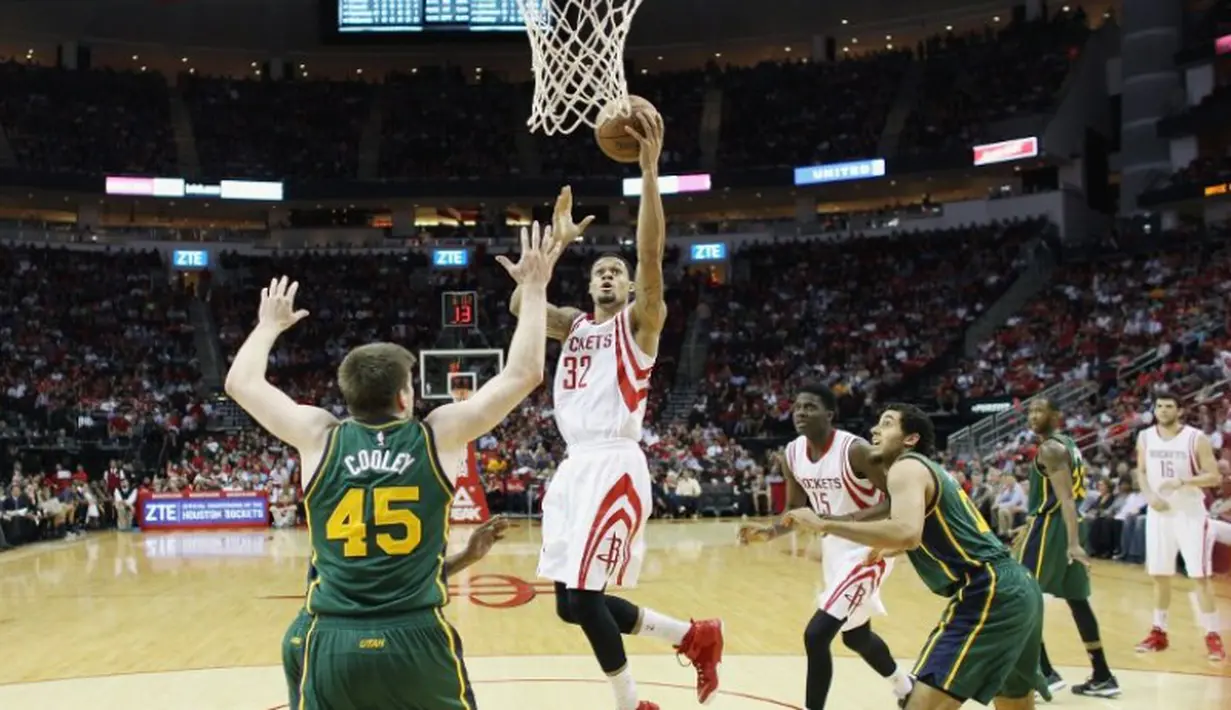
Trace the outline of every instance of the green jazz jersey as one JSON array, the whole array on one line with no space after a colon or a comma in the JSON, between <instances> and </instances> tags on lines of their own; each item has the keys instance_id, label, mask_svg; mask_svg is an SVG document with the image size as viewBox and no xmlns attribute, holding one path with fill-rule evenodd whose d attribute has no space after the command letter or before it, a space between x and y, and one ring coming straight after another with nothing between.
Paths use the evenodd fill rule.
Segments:
<instances>
[{"instance_id":1,"label":"green jazz jersey","mask_svg":"<svg viewBox=\"0 0 1231 710\"><path fill-rule=\"evenodd\" d=\"M399 420L370 425L348 418L331 431L322 463L307 488L304 502L312 550L306 608L312 615L363 616L396 614L443 606L449 600L443 569L453 488L441 468L430 428L418 420Z\"/></svg>"},{"instance_id":2,"label":"green jazz jersey","mask_svg":"<svg viewBox=\"0 0 1231 710\"><path fill-rule=\"evenodd\" d=\"M1032 515L1043 515L1059 510L1060 504L1046 471L1036 451L1035 459L1030 469L1030 486L1028 507ZM1054 440L1063 445L1068 453L1071 475L1071 490L1074 500L1079 504L1086 496L1085 483L1085 464L1081 452L1071 437L1058 433L1053 433L1040 443L1039 451L1047 440Z\"/></svg>"},{"instance_id":3,"label":"green jazz jersey","mask_svg":"<svg viewBox=\"0 0 1231 710\"><path fill-rule=\"evenodd\" d=\"M918 548L907 552L911 563L930 590L942 596L952 596L966 581L973 572L993 563L1010 557L1009 550L996 536L966 494L948 472L935 462L919 454L907 453L903 457L914 459L925 465L931 473L936 483L935 496L928 503L921 542Z\"/></svg>"}]
</instances>

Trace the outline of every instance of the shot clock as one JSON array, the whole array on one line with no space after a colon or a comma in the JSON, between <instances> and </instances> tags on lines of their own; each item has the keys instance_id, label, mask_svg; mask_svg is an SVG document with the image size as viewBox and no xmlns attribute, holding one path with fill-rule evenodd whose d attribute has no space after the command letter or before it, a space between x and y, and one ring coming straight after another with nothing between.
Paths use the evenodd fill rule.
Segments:
<instances>
[{"instance_id":1,"label":"shot clock","mask_svg":"<svg viewBox=\"0 0 1231 710\"><path fill-rule=\"evenodd\" d=\"M445 328L473 328L478 326L478 314L477 293L473 291L451 291L442 293L442 321Z\"/></svg>"}]
</instances>

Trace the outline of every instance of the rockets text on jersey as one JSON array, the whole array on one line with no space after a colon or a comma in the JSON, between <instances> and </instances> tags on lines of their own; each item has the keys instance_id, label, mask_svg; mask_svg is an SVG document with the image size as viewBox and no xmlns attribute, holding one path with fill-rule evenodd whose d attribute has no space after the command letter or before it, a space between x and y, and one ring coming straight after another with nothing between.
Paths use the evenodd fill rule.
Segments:
<instances>
[{"instance_id":1,"label":"rockets text on jersey","mask_svg":"<svg viewBox=\"0 0 1231 710\"><path fill-rule=\"evenodd\" d=\"M821 516L847 515L875 505L883 500L884 494L870 482L856 477L849 464L849 451L852 444L861 440L858 436L835 428L828 444L818 453L815 461L808 450L808 440L802 435L788 444L784 453L792 474L808 496L811 507Z\"/></svg>"},{"instance_id":2,"label":"rockets text on jersey","mask_svg":"<svg viewBox=\"0 0 1231 710\"><path fill-rule=\"evenodd\" d=\"M579 315L562 344L554 380L553 403L555 418L562 437L569 446L615 439L640 440L654 358L643 352L632 337L631 305L603 323L596 323L590 314Z\"/></svg>"},{"instance_id":3,"label":"rockets text on jersey","mask_svg":"<svg viewBox=\"0 0 1231 710\"><path fill-rule=\"evenodd\" d=\"M1160 432L1158 426L1153 426L1140 432L1138 436L1139 449L1145 461L1146 478L1151 490L1158 493L1161 485L1168 481L1182 483L1193 478L1198 472L1196 445L1201 432L1193 426L1184 425L1176 435L1168 438ZM1163 495L1173 508L1183 512L1204 512L1205 506L1202 491L1189 487L1185 487Z\"/></svg>"}]
</instances>

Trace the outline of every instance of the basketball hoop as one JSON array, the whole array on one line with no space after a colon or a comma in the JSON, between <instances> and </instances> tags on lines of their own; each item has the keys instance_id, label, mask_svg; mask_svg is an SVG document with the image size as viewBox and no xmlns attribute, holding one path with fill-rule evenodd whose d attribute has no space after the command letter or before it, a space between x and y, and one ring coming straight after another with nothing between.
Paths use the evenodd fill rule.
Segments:
<instances>
[{"instance_id":1,"label":"basketball hoop","mask_svg":"<svg viewBox=\"0 0 1231 710\"><path fill-rule=\"evenodd\" d=\"M523 16L532 50L532 66L535 77L535 87L531 116L526 123L532 132L542 129L545 134L569 134L583 124L595 128L599 111L611 105L613 116L629 116L630 110L624 64L624 48L633 17L643 0L516 0Z\"/></svg>"},{"instance_id":2,"label":"basketball hoop","mask_svg":"<svg viewBox=\"0 0 1231 710\"><path fill-rule=\"evenodd\" d=\"M450 394L453 402L459 402L464 401L470 398L472 392L469 388L463 387L456 387L451 390Z\"/></svg>"}]
</instances>

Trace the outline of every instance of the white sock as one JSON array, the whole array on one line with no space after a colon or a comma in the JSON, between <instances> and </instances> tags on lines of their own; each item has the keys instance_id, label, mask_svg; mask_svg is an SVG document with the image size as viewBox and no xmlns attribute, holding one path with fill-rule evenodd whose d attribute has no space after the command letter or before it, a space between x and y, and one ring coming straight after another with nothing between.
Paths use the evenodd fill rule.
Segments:
<instances>
[{"instance_id":1,"label":"white sock","mask_svg":"<svg viewBox=\"0 0 1231 710\"><path fill-rule=\"evenodd\" d=\"M648 608L642 607L640 623L634 635L656 638L667 641L674 646L679 646L691 627L691 622L686 622L669 617Z\"/></svg>"},{"instance_id":2,"label":"white sock","mask_svg":"<svg viewBox=\"0 0 1231 710\"><path fill-rule=\"evenodd\" d=\"M1166 631L1167 627L1168 611L1160 609L1155 609L1153 613L1154 620L1153 625L1161 630Z\"/></svg>"},{"instance_id":3,"label":"white sock","mask_svg":"<svg viewBox=\"0 0 1231 710\"><path fill-rule=\"evenodd\" d=\"M1202 614L1202 620L1206 633L1219 633L1220 629L1218 612L1214 610L1214 612Z\"/></svg>"},{"instance_id":4,"label":"white sock","mask_svg":"<svg viewBox=\"0 0 1231 710\"><path fill-rule=\"evenodd\" d=\"M906 697L911 691L913 687L913 681L910 675L899 667L896 667L893 673L888 679L892 685L895 696L900 699Z\"/></svg>"},{"instance_id":5,"label":"white sock","mask_svg":"<svg viewBox=\"0 0 1231 710\"><path fill-rule=\"evenodd\" d=\"M616 674L608 676L616 699L617 710L636 710L638 703L636 685L627 664Z\"/></svg>"}]
</instances>

